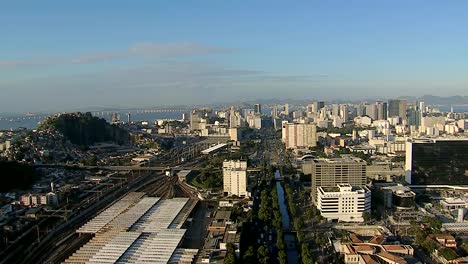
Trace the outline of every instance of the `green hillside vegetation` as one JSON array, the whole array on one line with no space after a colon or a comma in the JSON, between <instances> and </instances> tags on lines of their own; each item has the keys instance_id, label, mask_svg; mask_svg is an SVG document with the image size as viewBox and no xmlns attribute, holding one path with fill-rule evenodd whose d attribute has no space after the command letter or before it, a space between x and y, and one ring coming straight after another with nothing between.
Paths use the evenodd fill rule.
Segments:
<instances>
[{"instance_id":1,"label":"green hillside vegetation","mask_svg":"<svg viewBox=\"0 0 468 264\"><path fill-rule=\"evenodd\" d=\"M88 111L87 113L72 113L64 114L47 119L38 129L48 129L52 128L57 130L63 134L71 143L81 146L88 146L100 142L113 142L120 145L130 144L130 134L124 129L106 122L106 120L92 116Z\"/></svg>"},{"instance_id":2,"label":"green hillside vegetation","mask_svg":"<svg viewBox=\"0 0 468 264\"><path fill-rule=\"evenodd\" d=\"M14 189L25 189L31 186L35 182L37 178L36 174L34 170L31 166L24 164L16 162L4 161L0 160L0 164L1 178L2 184L0 184L0 192L8 192Z\"/></svg>"}]
</instances>

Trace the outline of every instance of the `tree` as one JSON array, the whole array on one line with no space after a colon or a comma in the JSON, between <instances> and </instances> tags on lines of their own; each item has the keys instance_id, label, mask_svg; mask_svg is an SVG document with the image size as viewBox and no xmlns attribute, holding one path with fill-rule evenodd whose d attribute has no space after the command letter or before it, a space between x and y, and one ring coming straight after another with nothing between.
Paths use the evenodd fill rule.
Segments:
<instances>
[{"instance_id":1,"label":"tree","mask_svg":"<svg viewBox=\"0 0 468 264\"><path fill-rule=\"evenodd\" d=\"M89 155L86 161L86 164L84 165L91 166L96 166L97 164L97 159L95 155L94 154L90 154L92 155Z\"/></svg>"},{"instance_id":2,"label":"tree","mask_svg":"<svg viewBox=\"0 0 468 264\"><path fill-rule=\"evenodd\" d=\"M438 246L437 242L431 239L426 239L426 240L422 242L421 246L428 254L432 254L433 251L434 253L435 248L436 250Z\"/></svg>"},{"instance_id":3,"label":"tree","mask_svg":"<svg viewBox=\"0 0 468 264\"><path fill-rule=\"evenodd\" d=\"M226 246L227 252L224 261L224 263L229 264L234 264L236 263L236 259L235 248L233 244L232 243L228 243Z\"/></svg>"},{"instance_id":4,"label":"tree","mask_svg":"<svg viewBox=\"0 0 468 264\"><path fill-rule=\"evenodd\" d=\"M259 256L258 259L260 263L264 264L268 264L270 260L269 255L270 253L267 247L263 245L259 247L257 252Z\"/></svg>"},{"instance_id":5,"label":"tree","mask_svg":"<svg viewBox=\"0 0 468 264\"><path fill-rule=\"evenodd\" d=\"M310 250L307 244L306 243L302 243L301 248L301 253L302 263L307 264L313 264L314 262L311 255Z\"/></svg>"},{"instance_id":6,"label":"tree","mask_svg":"<svg viewBox=\"0 0 468 264\"><path fill-rule=\"evenodd\" d=\"M249 246L249 247L245 253L244 254L243 259L243 263L249 264L252 263L256 263L256 259L254 250L253 246Z\"/></svg>"},{"instance_id":7,"label":"tree","mask_svg":"<svg viewBox=\"0 0 468 264\"><path fill-rule=\"evenodd\" d=\"M362 216L365 222L366 223L370 222L372 219L372 215L368 212L366 211L362 213Z\"/></svg>"},{"instance_id":8,"label":"tree","mask_svg":"<svg viewBox=\"0 0 468 264\"><path fill-rule=\"evenodd\" d=\"M448 248L443 248L439 250L439 255L443 257L447 260L450 261L455 259L459 257L458 256L456 252L452 249Z\"/></svg>"},{"instance_id":9,"label":"tree","mask_svg":"<svg viewBox=\"0 0 468 264\"><path fill-rule=\"evenodd\" d=\"M287 256L285 250L279 250L278 254L279 262L281 264L286 264L287 262Z\"/></svg>"}]
</instances>

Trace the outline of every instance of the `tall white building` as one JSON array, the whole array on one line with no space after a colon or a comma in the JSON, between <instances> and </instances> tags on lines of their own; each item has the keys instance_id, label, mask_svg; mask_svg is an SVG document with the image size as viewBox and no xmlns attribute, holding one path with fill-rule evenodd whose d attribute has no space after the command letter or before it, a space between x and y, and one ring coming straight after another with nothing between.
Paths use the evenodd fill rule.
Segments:
<instances>
[{"instance_id":1,"label":"tall white building","mask_svg":"<svg viewBox=\"0 0 468 264\"><path fill-rule=\"evenodd\" d=\"M285 142L286 149L292 148L296 149L301 148L305 148L314 147L317 145L316 126L315 124L291 123L284 122L282 126L282 140L284 144Z\"/></svg>"},{"instance_id":2,"label":"tall white building","mask_svg":"<svg viewBox=\"0 0 468 264\"><path fill-rule=\"evenodd\" d=\"M366 186L352 186L349 184L339 184L334 187L317 187L317 193L318 197L317 206L321 213L321 215L329 220L336 220L340 222L363 222L364 220L362 214L365 212L370 212L371 208L371 192Z\"/></svg>"},{"instance_id":3,"label":"tall white building","mask_svg":"<svg viewBox=\"0 0 468 264\"><path fill-rule=\"evenodd\" d=\"M247 161L233 160L228 161L223 161L223 191L229 195L229 196L234 195L241 197L242 196L248 196L247 187Z\"/></svg>"}]
</instances>

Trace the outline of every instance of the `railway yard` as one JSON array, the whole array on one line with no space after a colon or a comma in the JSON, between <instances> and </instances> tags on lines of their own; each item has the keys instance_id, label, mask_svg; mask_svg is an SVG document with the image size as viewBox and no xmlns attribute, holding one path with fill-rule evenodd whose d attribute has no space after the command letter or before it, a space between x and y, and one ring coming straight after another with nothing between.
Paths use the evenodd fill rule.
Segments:
<instances>
[{"instance_id":1,"label":"railway yard","mask_svg":"<svg viewBox=\"0 0 468 264\"><path fill-rule=\"evenodd\" d=\"M178 181L177 176L167 176L163 174L154 174L146 184L132 190L138 192L128 192L127 196L135 193L140 194L138 198L149 199L151 198L161 200L186 199L184 206L172 219L171 224L178 223L177 225L182 225L187 219L198 203L197 195L195 190L184 183ZM70 256L77 250L85 245L94 238L93 234L89 232L78 232L74 229L60 240L55 239L53 250L44 255L43 262L48 263L58 263L62 262ZM105 210L102 210L97 214L98 216L122 200L111 202ZM123 208L124 212L130 208ZM139 213L145 210L140 208ZM70 263L77 263L75 262L67 262Z\"/></svg>"}]
</instances>

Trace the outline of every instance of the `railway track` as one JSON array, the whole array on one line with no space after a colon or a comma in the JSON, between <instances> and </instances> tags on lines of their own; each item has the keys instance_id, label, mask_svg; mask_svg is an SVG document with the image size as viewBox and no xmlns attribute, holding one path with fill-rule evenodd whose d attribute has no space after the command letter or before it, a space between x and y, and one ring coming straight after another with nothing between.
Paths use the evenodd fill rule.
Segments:
<instances>
[{"instance_id":1,"label":"railway track","mask_svg":"<svg viewBox=\"0 0 468 264\"><path fill-rule=\"evenodd\" d=\"M145 192L150 196L156 196L165 199L177 197L186 197L191 199L194 206L198 200L196 190L193 189L185 183L179 181L178 176L166 176L163 174L157 174L150 177L153 178L141 182L139 187L134 185L133 191ZM56 263L62 261L78 248L89 240L89 237L77 237L72 231L47 242L47 247L51 248L48 250L43 248L37 252L44 254L40 258L36 258L36 260L40 259L40 262ZM79 221L73 225L73 230L82 222L89 218L89 214L83 214ZM26 263L33 259L28 257L26 262ZM99 213L95 210L93 214Z\"/></svg>"}]
</instances>

